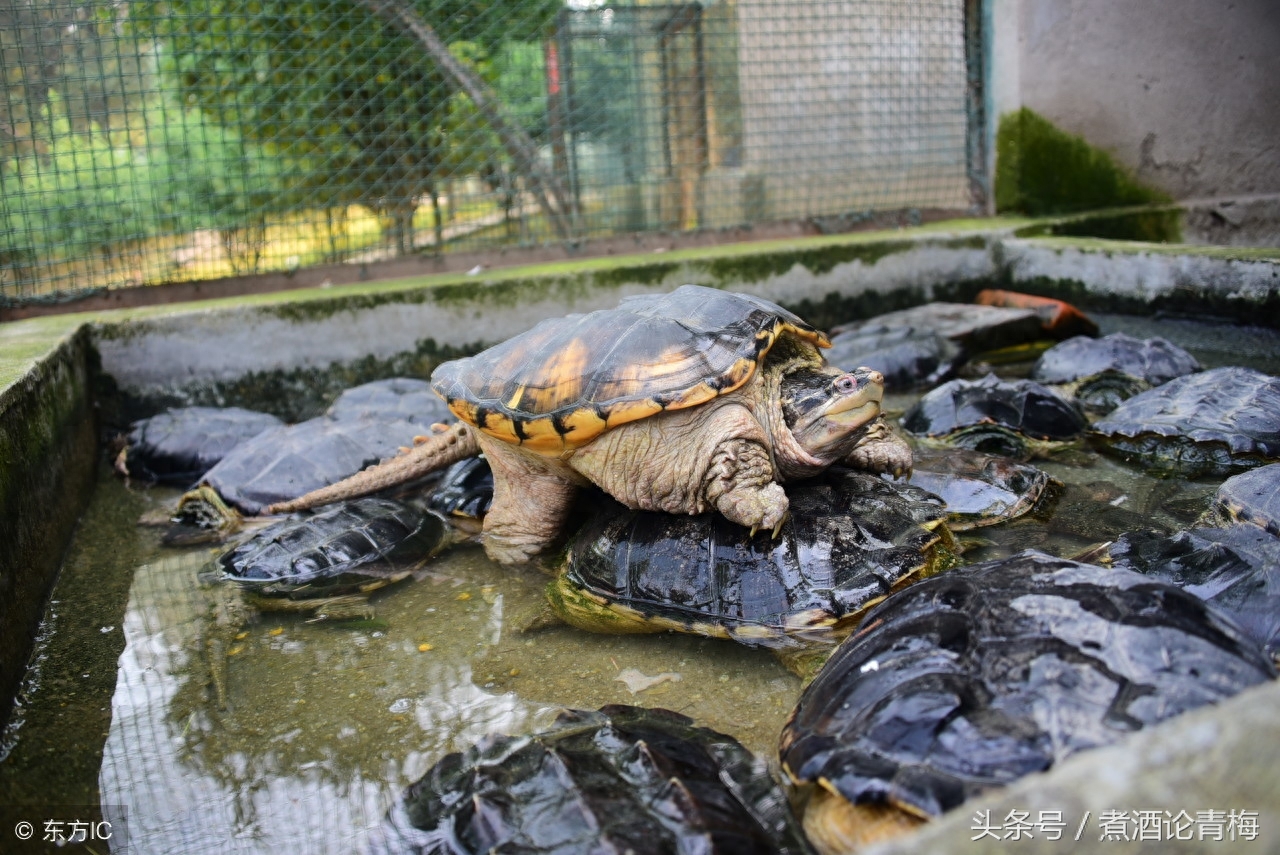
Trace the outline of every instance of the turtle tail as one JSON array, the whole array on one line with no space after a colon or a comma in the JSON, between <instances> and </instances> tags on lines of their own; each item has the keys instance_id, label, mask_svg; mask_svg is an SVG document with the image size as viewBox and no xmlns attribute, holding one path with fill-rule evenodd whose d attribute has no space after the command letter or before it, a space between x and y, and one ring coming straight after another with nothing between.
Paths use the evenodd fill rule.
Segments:
<instances>
[{"instance_id":1,"label":"turtle tail","mask_svg":"<svg viewBox=\"0 0 1280 855\"><path fill-rule=\"evenodd\" d=\"M455 462L481 453L473 429L467 423L455 422L443 431L430 436L404 453L361 471L343 480L312 491L294 499L269 505L263 512L269 514L287 513L362 496L415 480L433 471L444 468Z\"/></svg>"}]
</instances>

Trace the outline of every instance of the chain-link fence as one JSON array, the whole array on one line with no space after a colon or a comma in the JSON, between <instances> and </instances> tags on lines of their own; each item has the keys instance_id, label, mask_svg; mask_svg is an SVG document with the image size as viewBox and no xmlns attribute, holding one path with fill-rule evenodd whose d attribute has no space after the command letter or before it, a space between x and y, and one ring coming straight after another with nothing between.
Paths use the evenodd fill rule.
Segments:
<instances>
[{"instance_id":1,"label":"chain-link fence","mask_svg":"<svg viewBox=\"0 0 1280 855\"><path fill-rule=\"evenodd\" d=\"M11 0L0 5L0 302L58 299L88 290L289 270L323 263L372 261L401 255L540 244L651 230L679 231L808 218L853 222L877 210L968 208L975 200L975 100L971 0L725 0L701 4L604 4L590 0L56 0Z\"/></svg>"}]
</instances>

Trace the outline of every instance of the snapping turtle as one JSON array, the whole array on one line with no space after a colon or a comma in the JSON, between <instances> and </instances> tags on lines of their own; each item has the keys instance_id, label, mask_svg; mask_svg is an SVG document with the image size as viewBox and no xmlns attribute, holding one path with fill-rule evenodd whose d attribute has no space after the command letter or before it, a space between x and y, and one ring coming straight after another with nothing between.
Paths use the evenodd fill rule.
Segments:
<instances>
[{"instance_id":1,"label":"snapping turtle","mask_svg":"<svg viewBox=\"0 0 1280 855\"><path fill-rule=\"evenodd\" d=\"M133 423L125 445L115 460L115 468L120 474L148 481L189 485L197 481L237 446L268 429L283 425L282 421L273 415L237 407L221 408L195 406L182 408L172 408L163 413Z\"/></svg>"},{"instance_id":2,"label":"snapping turtle","mask_svg":"<svg viewBox=\"0 0 1280 855\"><path fill-rule=\"evenodd\" d=\"M796 784L816 785L803 821L812 843L825 852L909 823L906 817L933 818L972 796L1049 767L1075 752L1112 743L1130 732L1276 677L1271 659L1223 612L1181 589L1128 571L1107 569L1028 551L1004 559L955 569L897 592L869 612L861 630L842 643L801 697L783 732L780 749L784 770Z\"/></svg>"},{"instance_id":3,"label":"snapping turtle","mask_svg":"<svg viewBox=\"0 0 1280 855\"><path fill-rule=\"evenodd\" d=\"M611 704L598 711L565 710L547 731L525 736L492 734L463 752L448 754L406 790L372 836L369 852L382 855L519 852L527 855L586 852L677 853L704 855L750 853L804 853L809 852L784 793L771 777L766 764L731 737L694 724L690 718L665 710Z\"/></svg>"},{"instance_id":4,"label":"snapping turtle","mask_svg":"<svg viewBox=\"0 0 1280 855\"><path fill-rule=\"evenodd\" d=\"M615 504L594 513L570 541L561 573L548 585L548 599L559 618L582 629L607 633L651 633L669 630L719 637L784 651L828 647L852 630L867 608L916 578L946 568L952 556L951 539L937 498L913 487L895 485L866 473L835 467L812 479L786 486L791 512L775 540L712 514L689 516L630 510ZM804 662L783 656L789 666L802 669Z\"/></svg>"},{"instance_id":5,"label":"snapping turtle","mask_svg":"<svg viewBox=\"0 0 1280 855\"><path fill-rule=\"evenodd\" d=\"M1213 517L1224 523L1239 522L1250 523L1260 527L1271 534L1280 537L1280 462L1255 468L1228 478L1219 487L1214 497L1211 510Z\"/></svg>"},{"instance_id":6,"label":"snapping turtle","mask_svg":"<svg viewBox=\"0 0 1280 855\"><path fill-rule=\"evenodd\" d=\"M452 533L442 516L390 499L367 497L297 514L271 524L220 555L206 581L217 582L220 596L215 598L215 630L207 640L214 685L220 706L226 707L225 662L230 638L236 634L254 611L278 611L315 614L315 620L369 616L368 595L379 588L403 580L453 541Z\"/></svg>"},{"instance_id":7,"label":"snapping turtle","mask_svg":"<svg viewBox=\"0 0 1280 855\"><path fill-rule=\"evenodd\" d=\"M1113 566L1142 573L1146 576L1176 585L1226 611L1275 659L1280 655L1280 539L1253 525L1240 524L1217 528L1196 528L1168 535L1152 531L1126 532L1108 547Z\"/></svg>"},{"instance_id":8,"label":"snapping turtle","mask_svg":"<svg viewBox=\"0 0 1280 855\"><path fill-rule=\"evenodd\" d=\"M991 373L979 380L952 380L926 394L902 416L901 424L904 430L929 442L1018 458L1044 454L1062 447L1082 433L1087 423L1079 407L1048 387L1030 380L1003 381Z\"/></svg>"},{"instance_id":9,"label":"snapping turtle","mask_svg":"<svg viewBox=\"0 0 1280 855\"><path fill-rule=\"evenodd\" d=\"M1246 367L1223 367L1184 376L1123 401L1109 416L1093 425L1092 432L1106 452L1142 466L1154 474L1193 477L1230 474L1280 459L1280 379Z\"/></svg>"},{"instance_id":10,"label":"snapping turtle","mask_svg":"<svg viewBox=\"0 0 1280 855\"><path fill-rule=\"evenodd\" d=\"M1044 499L1057 493L1062 484L1036 466L961 448L943 450L935 449L918 450L914 455L915 465L906 483L938 496L945 504L947 526L955 532L1006 522L1028 514Z\"/></svg>"},{"instance_id":11,"label":"snapping turtle","mask_svg":"<svg viewBox=\"0 0 1280 855\"><path fill-rule=\"evenodd\" d=\"M783 308L757 297L688 285L667 294L628 297L613 309L546 320L526 332L473 357L442 363L433 374L433 386L462 421L387 465L298 500L272 506L272 511L289 510L352 494L376 491L483 451L495 475L494 501L484 523L486 552L502 564L527 561L557 539L579 486L592 482L629 507L684 514L715 511L744 526L774 529L786 518L787 500L779 482L808 477L841 460L868 470L900 472L910 468L910 449L881 419L882 377L872 370L845 371L826 365L819 348L829 345L826 336Z\"/></svg>"},{"instance_id":12,"label":"snapping turtle","mask_svg":"<svg viewBox=\"0 0 1280 855\"><path fill-rule=\"evenodd\" d=\"M1120 332L1100 338L1077 336L1055 345L1043 354L1032 368L1030 379L1053 386L1074 399L1088 411L1104 414L1113 410L1122 400L1181 376L1201 370L1199 362L1183 349L1160 337L1139 339Z\"/></svg>"}]
</instances>

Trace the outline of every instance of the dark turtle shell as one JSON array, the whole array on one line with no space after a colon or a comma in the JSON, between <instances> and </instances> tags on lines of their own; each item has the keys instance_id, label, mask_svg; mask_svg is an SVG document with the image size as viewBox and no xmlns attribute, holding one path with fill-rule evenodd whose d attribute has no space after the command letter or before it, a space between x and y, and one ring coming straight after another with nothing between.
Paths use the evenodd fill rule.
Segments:
<instances>
[{"instance_id":1,"label":"dark turtle shell","mask_svg":"<svg viewBox=\"0 0 1280 855\"><path fill-rule=\"evenodd\" d=\"M356 419L379 419L387 421L404 420L419 426L420 432L428 432L433 424L451 421L452 417L446 404L434 391L428 381L414 378L395 377L368 383L347 389L340 394L325 413L330 418L343 420Z\"/></svg>"},{"instance_id":2,"label":"dark turtle shell","mask_svg":"<svg viewBox=\"0 0 1280 855\"><path fill-rule=\"evenodd\" d=\"M946 565L951 538L942 520L944 513L937 498L912 487L895 485L869 474L836 467L809 481L786 485L791 511L775 539L769 531L752 532L715 514L691 516L629 510L615 503L595 512L570 541L563 571L547 588L553 607L568 623L593 631L627 633L671 630L733 639L746 644L781 649L831 644L852 629L865 609L911 579Z\"/></svg>"},{"instance_id":3,"label":"dark turtle shell","mask_svg":"<svg viewBox=\"0 0 1280 855\"><path fill-rule=\"evenodd\" d=\"M1220 485L1214 497L1212 510L1222 521L1251 523L1262 528L1273 535L1280 536L1280 462L1259 467L1230 477Z\"/></svg>"},{"instance_id":4,"label":"dark turtle shell","mask_svg":"<svg viewBox=\"0 0 1280 855\"><path fill-rule=\"evenodd\" d=\"M1225 611L1275 659L1280 653L1280 539L1253 525L1232 525L1222 528L1197 528L1169 535L1151 531L1126 532L1109 547L1113 566L1142 573L1146 576L1176 585Z\"/></svg>"},{"instance_id":5,"label":"dark turtle shell","mask_svg":"<svg viewBox=\"0 0 1280 855\"><path fill-rule=\"evenodd\" d=\"M845 368L864 367L879 371L884 376L884 388L888 391L903 391L925 386L933 386L952 375L964 359L958 345L929 328L887 325L873 320L863 324L851 326L831 338L831 349L825 353L828 363Z\"/></svg>"},{"instance_id":6,"label":"dark turtle shell","mask_svg":"<svg viewBox=\"0 0 1280 855\"><path fill-rule=\"evenodd\" d=\"M426 502L428 508L456 522L465 521L476 523L482 520L492 504L494 484L493 475L487 460L482 455L464 459L453 464L446 470Z\"/></svg>"},{"instance_id":7,"label":"dark turtle shell","mask_svg":"<svg viewBox=\"0 0 1280 855\"><path fill-rule=\"evenodd\" d=\"M282 425L281 420L272 415L236 407L188 407L170 409L163 413L132 423L124 458L129 476L146 480L187 485L195 482L237 446L268 429Z\"/></svg>"},{"instance_id":8,"label":"dark turtle shell","mask_svg":"<svg viewBox=\"0 0 1280 855\"><path fill-rule=\"evenodd\" d=\"M1202 370L1199 362L1185 350L1160 337L1139 339L1120 332L1100 338L1077 336L1052 347L1041 356L1032 369L1030 379L1050 385L1060 386L1087 410L1098 413L1109 413L1123 400L1176 378Z\"/></svg>"},{"instance_id":9,"label":"dark turtle shell","mask_svg":"<svg viewBox=\"0 0 1280 855\"><path fill-rule=\"evenodd\" d=\"M298 424L270 429L239 445L206 474L203 480L225 500L246 513L255 514L270 504L286 501L341 480L398 453L401 448L411 445L414 437L423 431L419 425L403 420L388 421L368 418L338 419L319 417Z\"/></svg>"},{"instance_id":10,"label":"dark turtle shell","mask_svg":"<svg viewBox=\"0 0 1280 855\"><path fill-rule=\"evenodd\" d=\"M926 394L904 414L900 424L908 433L972 450L1018 457L1046 444L1062 444L1080 435L1087 425L1084 415L1077 405L1048 387L1030 380L1003 381L991 373L979 380L952 380Z\"/></svg>"},{"instance_id":11,"label":"dark turtle shell","mask_svg":"<svg viewBox=\"0 0 1280 855\"><path fill-rule=\"evenodd\" d=\"M1158 473L1193 477L1230 474L1280 459L1280 378L1242 367L1224 367L1184 376L1125 400L1109 416L1093 425L1093 432L1106 451Z\"/></svg>"},{"instance_id":12,"label":"dark turtle shell","mask_svg":"<svg viewBox=\"0 0 1280 855\"><path fill-rule=\"evenodd\" d=\"M371 853L547 853L698 853L730 855L809 852L785 796L764 763L731 737L695 724L689 718L666 710L610 705L597 712L565 710L547 731L521 737L494 733L468 749L443 757L393 805L371 842Z\"/></svg>"},{"instance_id":13,"label":"dark turtle shell","mask_svg":"<svg viewBox=\"0 0 1280 855\"><path fill-rule=\"evenodd\" d=\"M1006 522L1022 516L1034 509L1043 498L1055 492L1060 483L1033 465L956 447L945 451L934 449L917 449L914 453L914 467L906 482L935 495L943 500L947 513L947 525L953 532Z\"/></svg>"},{"instance_id":14,"label":"dark turtle shell","mask_svg":"<svg viewBox=\"0 0 1280 855\"><path fill-rule=\"evenodd\" d=\"M417 566L440 550L446 543L446 527L442 517L390 499L367 497L322 508L318 511L295 514L256 533L251 538L221 555L219 561L224 578L262 595L306 599L369 591L405 577Z\"/></svg>"},{"instance_id":15,"label":"dark turtle shell","mask_svg":"<svg viewBox=\"0 0 1280 855\"><path fill-rule=\"evenodd\" d=\"M1027 550L1005 559L955 569L904 588L868 613L862 629L843 643L804 692L782 734L781 761L795 782L814 783L852 803L887 803L921 817L936 816L976 794L1049 767L1075 752L1112 743L1126 734L1276 677L1271 659L1223 612L1181 589L1129 571L1102 568Z\"/></svg>"},{"instance_id":16,"label":"dark turtle shell","mask_svg":"<svg viewBox=\"0 0 1280 855\"><path fill-rule=\"evenodd\" d=\"M667 410L696 406L746 384L779 336L791 336L812 346L827 346L826 336L783 308L758 297L687 284L668 294L627 297L614 309L545 320L530 330L472 357L444 363L432 374L432 384L458 417L491 435L540 453L553 454L588 443L610 428Z\"/></svg>"}]
</instances>

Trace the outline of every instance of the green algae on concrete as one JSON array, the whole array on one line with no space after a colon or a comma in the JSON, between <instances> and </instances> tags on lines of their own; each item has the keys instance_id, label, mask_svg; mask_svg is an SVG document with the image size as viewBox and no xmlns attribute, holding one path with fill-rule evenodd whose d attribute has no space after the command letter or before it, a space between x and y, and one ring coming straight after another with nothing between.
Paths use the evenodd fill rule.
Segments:
<instances>
[{"instance_id":1,"label":"green algae on concrete","mask_svg":"<svg viewBox=\"0 0 1280 855\"><path fill-rule=\"evenodd\" d=\"M10 715L10 701L23 675L42 612L72 531L89 498L98 451L94 415L89 396L88 335L82 326L60 336L51 326L28 329L31 337L20 341L9 331L0 339L6 383L0 390L0 725ZM45 341L45 353L34 353L39 340Z\"/></svg>"},{"instance_id":2,"label":"green algae on concrete","mask_svg":"<svg viewBox=\"0 0 1280 855\"><path fill-rule=\"evenodd\" d=\"M1169 202L1167 194L1141 183L1107 153L1092 146L1082 138L1062 131L1037 113L1025 107L1001 117L996 139L997 155L994 182L994 194L997 211L1004 213L1016 212L1035 217L1072 212ZM1094 234L1115 238L1174 242L1178 240L1178 216L1153 213L1143 218L1128 218L1094 224Z\"/></svg>"}]
</instances>

